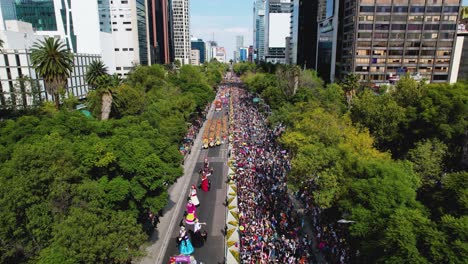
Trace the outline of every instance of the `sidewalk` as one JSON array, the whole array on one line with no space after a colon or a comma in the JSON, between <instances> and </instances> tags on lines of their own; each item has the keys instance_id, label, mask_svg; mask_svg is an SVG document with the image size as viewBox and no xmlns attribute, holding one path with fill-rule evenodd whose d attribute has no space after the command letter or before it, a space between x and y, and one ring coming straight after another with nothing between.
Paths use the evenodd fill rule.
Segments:
<instances>
[{"instance_id":1,"label":"sidewalk","mask_svg":"<svg viewBox=\"0 0 468 264\"><path fill-rule=\"evenodd\" d=\"M304 227L303 225L302 231L307 234L311 239L312 237L312 245L313 251L312 253L317 261L317 264L325 264L327 263L325 258L322 254L318 249L317 246L317 242L315 238L315 236L314 229L310 220L307 216L305 216ZM289 197L294 206L296 212L301 213L301 215L304 215L304 212L305 208L302 202L296 199L294 195L290 191L289 193Z\"/></svg>"}]
</instances>

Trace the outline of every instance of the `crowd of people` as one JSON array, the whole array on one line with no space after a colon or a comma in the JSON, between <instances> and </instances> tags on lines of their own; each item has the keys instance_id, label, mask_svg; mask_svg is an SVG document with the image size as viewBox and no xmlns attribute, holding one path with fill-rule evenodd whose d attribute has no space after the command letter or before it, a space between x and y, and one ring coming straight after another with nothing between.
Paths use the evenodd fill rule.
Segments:
<instances>
[{"instance_id":1,"label":"crowd of people","mask_svg":"<svg viewBox=\"0 0 468 264\"><path fill-rule=\"evenodd\" d=\"M279 126L272 130L266 126L266 117L258 112L253 102L253 97L243 90L239 89L232 89L234 113L231 129L232 133L231 137L232 147L231 154L235 161L236 168L234 178L237 182L238 204L239 208L240 250L241 263L251 264L262 263L315 263L315 259L312 253L312 238L302 231L303 219L296 211L288 194L286 182L286 176L290 168L290 162L286 151L280 149L276 140L285 127Z\"/></svg>"},{"instance_id":2,"label":"crowd of people","mask_svg":"<svg viewBox=\"0 0 468 264\"><path fill-rule=\"evenodd\" d=\"M339 263L341 264L350 262L350 250L347 236L348 232L346 224L335 223L326 219L323 215L322 209L318 206L314 206L314 201L312 195L316 185L313 179L303 182L302 186L296 194L297 199L303 202L305 207L305 215L311 222L314 228L314 233L318 248L330 263Z\"/></svg>"},{"instance_id":3,"label":"crowd of people","mask_svg":"<svg viewBox=\"0 0 468 264\"><path fill-rule=\"evenodd\" d=\"M203 112L196 117L196 119L192 120L192 121L188 129L187 133L182 142L180 147L179 148L180 153L184 156L184 161L191 152L191 149L193 145L199 131L203 125L203 124L206 119L206 114L208 113L209 109L211 106L211 104L208 104Z\"/></svg>"}]
</instances>

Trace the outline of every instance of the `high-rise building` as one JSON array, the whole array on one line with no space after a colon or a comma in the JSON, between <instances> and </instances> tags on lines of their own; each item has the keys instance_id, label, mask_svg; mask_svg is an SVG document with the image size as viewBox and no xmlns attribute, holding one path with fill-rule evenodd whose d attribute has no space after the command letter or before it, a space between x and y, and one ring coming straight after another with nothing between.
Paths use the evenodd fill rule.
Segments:
<instances>
[{"instance_id":1,"label":"high-rise building","mask_svg":"<svg viewBox=\"0 0 468 264\"><path fill-rule=\"evenodd\" d=\"M170 4L169 0L148 0L148 23L150 64L158 63L159 64L168 64L174 61L173 54L173 46L171 40L171 34L170 13Z\"/></svg>"},{"instance_id":2,"label":"high-rise building","mask_svg":"<svg viewBox=\"0 0 468 264\"><path fill-rule=\"evenodd\" d=\"M244 47L241 47L239 50L239 59L241 62L245 62L248 61L248 48Z\"/></svg>"},{"instance_id":3,"label":"high-rise building","mask_svg":"<svg viewBox=\"0 0 468 264\"><path fill-rule=\"evenodd\" d=\"M214 59L222 63L226 63L226 52L224 47L213 47L214 53Z\"/></svg>"},{"instance_id":4,"label":"high-rise building","mask_svg":"<svg viewBox=\"0 0 468 264\"><path fill-rule=\"evenodd\" d=\"M290 59L289 63L296 64L304 68L315 68L316 63L318 19L324 16L318 16L319 5L325 0L316 1L298 0L294 0L292 6L291 29L290 35L291 39L289 45L290 47L287 54Z\"/></svg>"},{"instance_id":5,"label":"high-rise building","mask_svg":"<svg viewBox=\"0 0 468 264\"><path fill-rule=\"evenodd\" d=\"M460 80L468 81L468 7L464 5L461 9L459 21L457 31L457 35L455 43L453 60L449 78L450 83L454 83Z\"/></svg>"},{"instance_id":6,"label":"high-rise building","mask_svg":"<svg viewBox=\"0 0 468 264\"><path fill-rule=\"evenodd\" d=\"M255 61L265 61L265 8L266 0L255 0L253 12L254 12L253 39L254 53Z\"/></svg>"},{"instance_id":7,"label":"high-rise building","mask_svg":"<svg viewBox=\"0 0 468 264\"><path fill-rule=\"evenodd\" d=\"M150 42L148 38L147 11L147 4L145 0L137 0L135 1L110 1L110 19L106 19L112 24L112 34L114 45L116 64L115 70L119 76L125 76L137 65L149 65L150 61Z\"/></svg>"},{"instance_id":8,"label":"high-rise building","mask_svg":"<svg viewBox=\"0 0 468 264\"><path fill-rule=\"evenodd\" d=\"M37 74L31 63L31 47L35 42L43 40L50 36L36 34L31 23L24 22L16 20L6 20L4 23L5 30L0 30L0 37L4 42L4 44L0 58L0 92L0 109L25 109L32 106L38 106L41 102L52 100L52 95L48 93L45 88L43 80ZM65 96L74 96L79 99L85 98L89 90L89 86L85 80L85 73L89 64L95 60L103 60L100 54L86 54L74 53L74 58L73 69L67 83ZM65 41L62 37L60 41Z\"/></svg>"},{"instance_id":9,"label":"high-rise building","mask_svg":"<svg viewBox=\"0 0 468 264\"><path fill-rule=\"evenodd\" d=\"M110 14L109 8L104 8L103 1L85 0L74 0L70 1L54 0L0 0L0 30L6 30L6 21L11 20L21 21L30 23L36 35L41 35L57 37L63 40L71 51L75 53L92 54L99 54L104 62L108 67L112 74L115 70L115 66L114 45L110 28L110 21L103 22L108 18ZM13 49L24 49L24 46L16 47L13 38L8 37L10 30L5 35L6 47ZM27 41L28 47L32 45L32 41Z\"/></svg>"},{"instance_id":10,"label":"high-rise building","mask_svg":"<svg viewBox=\"0 0 468 264\"><path fill-rule=\"evenodd\" d=\"M275 63L286 63L286 38L290 36L291 7L291 0L266 0L265 21L266 24L265 29L265 61Z\"/></svg>"},{"instance_id":11,"label":"high-rise building","mask_svg":"<svg viewBox=\"0 0 468 264\"><path fill-rule=\"evenodd\" d=\"M331 52L330 57L331 67L323 70L321 77L329 75L328 81L332 81L354 71L362 81L369 81L377 84L388 83L393 76L406 73L423 78L431 82L449 82L449 73L452 67L454 44L457 32L457 23L461 1L457 0L347 0L335 0L332 18L320 23L320 31L318 56L318 62L325 62L323 56L327 55L321 47L329 48ZM319 73L322 67L318 67ZM326 43L327 37L330 42ZM331 48L326 46L331 44Z\"/></svg>"},{"instance_id":12,"label":"high-rise building","mask_svg":"<svg viewBox=\"0 0 468 264\"><path fill-rule=\"evenodd\" d=\"M190 36L189 11L189 0L172 0L172 10L174 42L175 60L179 60L183 64L189 64L190 60L190 53L191 49Z\"/></svg>"},{"instance_id":13,"label":"high-rise building","mask_svg":"<svg viewBox=\"0 0 468 264\"><path fill-rule=\"evenodd\" d=\"M203 64L205 62L206 52L206 46L205 42L201 39L192 39L191 44L191 49L194 50L199 50L199 60L200 64Z\"/></svg>"},{"instance_id":14,"label":"high-rise building","mask_svg":"<svg viewBox=\"0 0 468 264\"><path fill-rule=\"evenodd\" d=\"M200 50L196 49L192 49L191 52L190 64L192 65L196 65L196 66L200 65Z\"/></svg>"},{"instance_id":15,"label":"high-rise building","mask_svg":"<svg viewBox=\"0 0 468 264\"><path fill-rule=\"evenodd\" d=\"M254 49L253 45L250 45L248 49L248 61L250 62L254 62Z\"/></svg>"},{"instance_id":16,"label":"high-rise building","mask_svg":"<svg viewBox=\"0 0 468 264\"><path fill-rule=\"evenodd\" d=\"M206 44L206 55L205 57L207 62L209 62L214 58L216 51L217 43L214 41L207 41Z\"/></svg>"},{"instance_id":17,"label":"high-rise building","mask_svg":"<svg viewBox=\"0 0 468 264\"><path fill-rule=\"evenodd\" d=\"M244 48L244 36L236 36L236 48L234 58L235 61L240 61L240 50L243 46Z\"/></svg>"}]
</instances>

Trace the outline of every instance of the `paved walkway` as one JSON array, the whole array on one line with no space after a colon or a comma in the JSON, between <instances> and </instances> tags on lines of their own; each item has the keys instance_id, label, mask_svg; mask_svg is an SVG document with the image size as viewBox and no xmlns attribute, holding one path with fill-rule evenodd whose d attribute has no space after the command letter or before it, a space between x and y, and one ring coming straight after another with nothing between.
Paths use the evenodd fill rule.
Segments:
<instances>
[{"instance_id":1,"label":"paved walkway","mask_svg":"<svg viewBox=\"0 0 468 264\"><path fill-rule=\"evenodd\" d=\"M304 232L311 238L312 238L313 244L313 253L316 259L318 264L323 264L327 263L324 256L322 254L318 249L317 246L317 242L315 239L315 234L313 226L309 217L306 216L302 230ZM289 192L289 196L293 204L296 211L302 215L304 214L305 207L301 201L297 200L293 194Z\"/></svg>"}]
</instances>

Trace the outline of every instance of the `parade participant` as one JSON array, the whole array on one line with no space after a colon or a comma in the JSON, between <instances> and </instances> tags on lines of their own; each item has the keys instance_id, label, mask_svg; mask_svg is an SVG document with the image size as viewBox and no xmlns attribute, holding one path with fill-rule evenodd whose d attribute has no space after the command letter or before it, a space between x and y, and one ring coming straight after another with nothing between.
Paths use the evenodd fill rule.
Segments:
<instances>
[{"instance_id":1,"label":"parade participant","mask_svg":"<svg viewBox=\"0 0 468 264\"><path fill-rule=\"evenodd\" d=\"M195 219L194 230L192 238L194 248L195 247L202 247L205 241L206 233L201 231L201 227L202 225L206 225L206 223L203 223L198 220L200 219ZM204 236L203 234L205 234L205 238Z\"/></svg>"},{"instance_id":2,"label":"parade participant","mask_svg":"<svg viewBox=\"0 0 468 264\"><path fill-rule=\"evenodd\" d=\"M204 172L202 175L201 182L201 187L204 192L208 192L210 188L209 183L209 181L207 176Z\"/></svg>"},{"instance_id":3,"label":"parade participant","mask_svg":"<svg viewBox=\"0 0 468 264\"><path fill-rule=\"evenodd\" d=\"M193 225L196 218L196 207L190 199L186 207L187 215L186 214L185 220L186 224L191 225Z\"/></svg>"},{"instance_id":4,"label":"parade participant","mask_svg":"<svg viewBox=\"0 0 468 264\"><path fill-rule=\"evenodd\" d=\"M196 187L197 186L193 185L191 187L190 195L190 199L197 208L200 204L199 200L197 196L197 192Z\"/></svg>"},{"instance_id":5,"label":"parade participant","mask_svg":"<svg viewBox=\"0 0 468 264\"><path fill-rule=\"evenodd\" d=\"M189 255L193 253L194 251L194 249L191 243L187 232L184 226L182 226L180 230L178 239L179 241L179 248L180 254L187 255Z\"/></svg>"}]
</instances>

